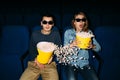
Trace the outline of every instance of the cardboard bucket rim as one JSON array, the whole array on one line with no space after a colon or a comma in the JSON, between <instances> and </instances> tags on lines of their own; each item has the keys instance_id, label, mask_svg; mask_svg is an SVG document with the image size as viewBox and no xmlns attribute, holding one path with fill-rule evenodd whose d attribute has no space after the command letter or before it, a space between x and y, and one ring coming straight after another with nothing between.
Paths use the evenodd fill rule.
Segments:
<instances>
[{"instance_id":1,"label":"cardboard bucket rim","mask_svg":"<svg viewBox=\"0 0 120 80\"><path fill-rule=\"evenodd\" d=\"M52 52L55 48L56 47L54 43L50 42L42 41L43 42L39 42L37 45L37 49L38 49L45 52ZM46 50L45 51L45 49L46 49Z\"/></svg>"}]
</instances>

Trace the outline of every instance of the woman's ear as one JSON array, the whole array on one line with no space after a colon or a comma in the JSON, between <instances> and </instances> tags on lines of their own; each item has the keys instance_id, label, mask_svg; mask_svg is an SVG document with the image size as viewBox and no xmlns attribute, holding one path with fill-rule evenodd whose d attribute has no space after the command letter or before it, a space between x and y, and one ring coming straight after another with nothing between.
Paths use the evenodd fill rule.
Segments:
<instances>
[{"instance_id":1,"label":"woman's ear","mask_svg":"<svg viewBox=\"0 0 120 80\"><path fill-rule=\"evenodd\" d=\"M54 22L53 25L54 27Z\"/></svg>"}]
</instances>

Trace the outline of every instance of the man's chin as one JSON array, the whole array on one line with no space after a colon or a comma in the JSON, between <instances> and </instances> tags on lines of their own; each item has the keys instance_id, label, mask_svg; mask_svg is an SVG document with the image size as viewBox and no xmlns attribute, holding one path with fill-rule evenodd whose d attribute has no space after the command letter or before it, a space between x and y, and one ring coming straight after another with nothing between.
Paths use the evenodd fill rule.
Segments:
<instances>
[{"instance_id":1,"label":"man's chin","mask_svg":"<svg viewBox=\"0 0 120 80\"><path fill-rule=\"evenodd\" d=\"M48 32L52 30L51 29L47 29L44 31Z\"/></svg>"}]
</instances>

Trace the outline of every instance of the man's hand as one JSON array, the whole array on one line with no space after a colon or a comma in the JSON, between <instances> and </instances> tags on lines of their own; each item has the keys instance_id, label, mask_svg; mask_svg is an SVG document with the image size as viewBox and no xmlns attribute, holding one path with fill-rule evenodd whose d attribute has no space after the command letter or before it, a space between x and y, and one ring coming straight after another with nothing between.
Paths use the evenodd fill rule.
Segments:
<instances>
[{"instance_id":1,"label":"man's hand","mask_svg":"<svg viewBox=\"0 0 120 80\"><path fill-rule=\"evenodd\" d=\"M40 69L44 69L45 67L45 65L40 63L35 59L34 63L35 61L35 64L33 65L37 66L35 65L39 66Z\"/></svg>"},{"instance_id":2,"label":"man's hand","mask_svg":"<svg viewBox=\"0 0 120 80\"><path fill-rule=\"evenodd\" d=\"M52 62L53 56L49 59L48 64L50 64Z\"/></svg>"}]
</instances>

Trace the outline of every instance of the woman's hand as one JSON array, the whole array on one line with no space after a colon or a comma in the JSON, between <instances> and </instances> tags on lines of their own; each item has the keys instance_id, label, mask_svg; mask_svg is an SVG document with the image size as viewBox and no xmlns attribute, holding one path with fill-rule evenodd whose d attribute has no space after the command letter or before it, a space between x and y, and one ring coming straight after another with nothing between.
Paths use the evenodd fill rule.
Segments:
<instances>
[{"instance_id":1,"label":"woman's hand","mask_svg":"<svg viewBox=\"0 0 120 80\"><path fill-rule=\"evenodd\" d=\"M79 41L75 39L70 45L70 47L74 47L77 46L75 47L79 46L76 44L80 44L80 41Z\"/></svg>"},{"instance_id":2,"label":"woman's hand","mask_svg":"<svg viewBox=\"0 0 120 80\"><path fill-rule=\"evenodd\" d=\"M88 47L88 49L94 49L96 46L93 44L92 43L91 41Z\"/></svg>"},{"instance_id":3,"label":"woman's hand","mask_svg":"<svg viewBox=\"0 0 120 80\"><path fill-rule=\"evenodd\" d=\"M75 46L77 46L77 41L76 40L72 41L72 42L69 47L71 47L71 48Z\"/></svg>"}]
</instances>

